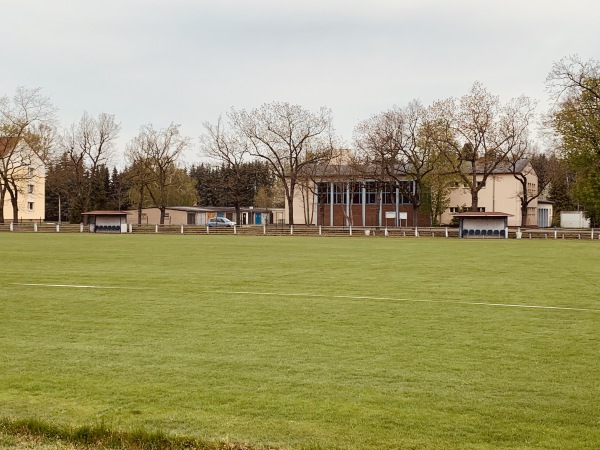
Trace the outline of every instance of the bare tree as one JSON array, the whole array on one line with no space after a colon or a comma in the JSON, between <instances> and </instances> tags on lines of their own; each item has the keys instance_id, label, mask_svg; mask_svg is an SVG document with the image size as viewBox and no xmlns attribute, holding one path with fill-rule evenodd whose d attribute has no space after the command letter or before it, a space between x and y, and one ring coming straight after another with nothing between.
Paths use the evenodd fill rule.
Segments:
<instances>
[{"instance_id":1,"label":"bare tree","mask_svg":"<svg viewBox=\"0 0 600 450\"><path fill-rule=\"evenodd\" d=\"M250 155L250 144L247 138L237 131L226 130L220 117L215 125L205 122L203 125L205 132L200 138L202 152L206 156L223 164L227 177L222 182L229 195L235 208L236 220L239 224L241 216L240 212L242 203L246 196L246 188L243 184L247 182L247 171L244 165L247 161Z\"/></svg>"},{"instance_id":2,"label":"bare tree","mask_svg":"<svg viewBox=\"0 0 600 450\"><path fill-rule=\"evenodd\" d=\"M297 188L300 194L300 198L302 202L305 224L313 224L316 215L320 224L324 223L324 204L329 201L325 198L328 192L323 189L324 183L329 184L328 181L339 179L343 179L345 184L352 183L352 175L348 169L351 163L352 155L348 150L338 149L332 149L330 157L317 163L305 165L299 173ZM341 205L350 207L351 196L344 195ZM347 224L352 224L351 209L349 214L344 210L345 219ZM337 185L341 185L338 181Z\"/></svg>"},{"instance_id":3,"label":"bare tree","mask_svg":"<svg viewBox=\"0 0 600 450\"><path fill-rule=\"evenodd\" d=\"M574 176L571 192L594 223L600 223L600 61L591 59L585 62L577 56L570 56L556 63L547 79L548 89L556 102L549 114L548 125L553 130L557 151L566 161L570 170Z\"/></svg>"},{"instance_id":4,"label":"bare tree","mask_svg":"<svg viewBox=\"0 0 600 450\"><path fill-rule=\"evenodd\" d=\"M499 98L491 94L479 83L475 83L470 92L458 100L452 99L436 102L432 107L433 122L437 129L434 135L436 144L445 157L452 169L469 189L471 194L471 211L478 211L478 193L484 186L489 176L493 174L498 165L507 159L509 154L528 140L528 129L533 118L534 103L528 98L524 96L512 100L505 105L501 104Z\"/></svg>"},{"instance_id":5,"label":"bare tree","mask_svg":"<svg viewBox=\"0 0 600 450\"><path fill-rule=\"evenodd\" d=\"M417 101L413 101L403 108L396 107L374 116L358 125L355 134L356 145L374 165L381 165L380 172L398 188L401 194L410 200L413 210L413 225L417 227L419 208L423 199L423 191L427 177L435 168L437 162L440 158L440 153L434 143L432 133L432 127L428 126L427 110Z\"/></svg>"},{"instance_id":6,"label":"bare tree","mask_svg":"<svg viewBox=\"0 0 600 450\"><path fill-rule=\"evenodd\" d=\"M546 80L548 89L557 102L570 98L574 94L578 95L583 92L587 94L598 101L600 101L600 61L591 59L585 62L576 55L573 55L562 59L553 65L552 69Z\"/></svg>"},{"instance_id":7,"label":"bare tree","mask_svg":"<svg viewBox=\"0 0 600 450\"><path fill-rule=\"evenodd\" d=\"M229 116L234 126L249 139L252 146L251 154L268 162L273 169L278 179L282 181L288 206L288 220L290 224L294 224L294 203L296 188L301 172L305 166L320 163L331 158L331 152L334 147L331 111L326 108L322 108L316 113L311 112L299 106L286 103L275 102L270 104L265 104L259 108L251 111L242 110L238 111L232 110Z\"/></svg>"},{"instance_id":8,"label":"bare tree","mask_svg":"<svg viewBox=\"0 0 600 450\"><path fill-rule=\"evenodd\" d=\"M49 99L41 94L41 89L27 89L23 87L19 87L12 98L5 96L0 98L0 223L4 223L4 209L5 195L9 194L13 211L13 222L18 222L19 217L18 208L18 196L23 189L24 181L43 176L43 166L46 162L53 143L55 109Z\"/></svg>"},{"instance_id":9,"label":"bare tree","mask_svg":"<svg viewBox=\"0 0 600 450\"><path fill-rule=\"evenodd\" d=\"M144 190L150 195L155 206L160 209L160 225L164 224L166 209L172 199L173 187L181 180L176 176L177 172L177 162L183 151L189 147L190 141L189 137L182 136L179 129L180 125L171 123L166 129L156 130L151 124L142 126L139 135L128 144L128 158L136 170L138 178L133 180L134 189L140 189L142 202Z\"/></svg>"},{"instance_id":10,"label":"bare tree","mask_svg":"<svg viewBox=\"0 0 600 450\"><path fill-rule=\"evenodd\" d=\"M60 139L60 145L63 152L67 154L74 174L75 204L75 216L79 216L83 212L89 210L91 202L93 186L92 181L96 176L100 167L107 164L113 155L115 148L115 144L120 128L113 115L102 113L95 118L84 112L80 120L64 130Z\"/></svg>"},{"instance_id":11,"label":"bare tree","mask_svg":"<svg viewBox=\"0 0 600 450\"><path fill-rule=\"evenodd\" d=\"M360 123L355 127L354 134L354 140L356 148L356 156L355 167L364 183L373 183L375 191L375 201L376 209L375 214L377 226L381 226L381 210L383 191L389 183L390 178L386 167L389 161L392 144L385 130L381 125L379 116L374 116Z\"/></svg>"},{"instance_id":12,"label":"bare tree","mask_svg":"<svg viewBox=\"0 0 600 450\"><path fill-rule=\"evenodd\" d=\"M508 170L518 182L521 188L521 192L518 195L520 205L521 219L521 225L537 225L527 223L528 211L530 203L541 196L555 179L558 173L556 157L553 155L549 156L536 150L524 141L523 145L517 146L513 149L507 157L505 164Z\"/></svg>"},{"instance_id":13,"label":"bare tree","mask_svg":"<svg viewBox=\"0 0 600 450\"><path fill-rule=\"evenodd\" d=\"M126 171L126 176L130 186L129 191L129 199L137 208L137 224L142 225L142 211L146 204L146 200L150 182L153 177L149 167L142 158L138 150L136 138L133 141L128 144L126 149L127 159L130 164Z\"/></svg>"}]
</instances>

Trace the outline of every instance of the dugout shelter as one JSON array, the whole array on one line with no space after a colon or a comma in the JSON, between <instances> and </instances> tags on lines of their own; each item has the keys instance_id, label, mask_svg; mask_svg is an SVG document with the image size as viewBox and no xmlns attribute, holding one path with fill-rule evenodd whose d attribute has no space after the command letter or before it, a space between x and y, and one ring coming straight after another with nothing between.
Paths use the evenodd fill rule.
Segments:
<instances>
[{"instance_id":1,"label":"dugout shelter","mask_svg":"<svg viewBox=\"0 0 600 450\"><path fill-rule=\"evenodd\" d=\"M82 215L87 218L88 228L89 226L89 232L95 233L99 232L104 233L127 233L127 217L130 213L126 211L104 211L101 210L97 211L84 212Z\"/></svg>"},{"instance_id":2,"label":"dugout shelter","mask_svg":"<svg viewBox=\"0 0 600 450\"><path fill-rule=\"evenodd\" d=\"M464 238L500 238L504 239L508 238L508 217L513 215L501 212L464 212L455 214L459 221L459 237Z\"/></svg>"}]
</instances>

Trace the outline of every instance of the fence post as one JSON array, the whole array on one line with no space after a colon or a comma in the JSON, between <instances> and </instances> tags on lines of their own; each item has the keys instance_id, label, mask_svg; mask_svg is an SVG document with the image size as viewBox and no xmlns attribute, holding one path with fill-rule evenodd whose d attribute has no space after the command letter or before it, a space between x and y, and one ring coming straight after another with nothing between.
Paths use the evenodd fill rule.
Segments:
<instances>
[{"instance_id":1,"label":"fence post","mask_svg":"<svg viewBox=\"0 0 600 450\"><path fill-rule=\"evenodd\" d=\"M352 236L352 227L350 224L349 231L349 236Z\"/></svg>"},{"instance_id":2,"label":"fence post","mask_svg":"<svg viewBox=\"0 0 600 450\"><path fill-rule=\"evenodd\" d=\"M266 235L266 224L263 224L263 235Z\"/></svg>"},{"instance_id":3,"label":"fence post","mask_svg":"<svg viewBox=\"0 0 600 450\"><path fill-rule=\"evenodd\" d=\"M56 232L60 232L60 224L57 223L56 226Z\"/></svg>"},{"instance_id":4,"label":"fence post","mask_svg":"<svg viewBox=\"0 0 600 450\"><path fill-rule=\"evenodd\" d=\"M37 232L38 230L37 224L38 223L34 222L34 232Z\"/></svg>"},{"instance_id":5,"label":"fence post","mask_svg":"<svg viewBox=\"0 0 600 450\"><path fill-rule=\"evenodd\" d=\"M83 233L83 227L84 227L83 223L80 223L80 233Z\"/></svg>"},{"instance_id":6,"label":"fence post","mask_svg":"<svg viewBox=\"0 0 600 450\"><path fill-rule=\"evenodd\" d=\"M11 232L14 231L13 222L11 222L9 226L9 229Z\"/></svg>"},{"instance_id":7,"label":"fence post","mask_svg":"<svg viewBox=\"0 0 600 450\"><path fill-rule=\"evenodd\" d=\"M415 237L419 237L418 228L419 227L415 227Z\"/></svg>"},{"instance_id":8,"label":"fence post","mask_svg":"<svg viewBox=\"0 0 600 450\"><path fill-rule=\"evenodd\" d=\"M554 238L556 241L557 237L557 231L555 227L554 234Z\"/></svg>"},{"instance_id":9,"label":"fence post","mask_svg":"<svg viewBox=\"0 0 600 450\"><path fill-rule=\"evenodd\" d=\"M131 223L128 225L129 229L129 233L132 233L132 223Z\"/></svg>"},{"instance_id":10,"label":"fence post","mask_svg":"<svg viewBox=\"0 0 600 450\"><path fill-rule=\"evenodd\" d=\"M319 236L323 235L322 234L322 225L319 225Z\"/></svg>"},{"instance_id":11,"label":"fence post","mask_svg":"<svg viewBox=\"0 0 600 450\"><path fill-rule=\"evenodd\" d=\"M236 235L237 233L237 227L235 224L233 227L233 231L234 233L232 234Z\"/></svg>"},{"instance_id":12,"label":"fence post","mask_svg":"<svg viewBox=\"0 0 600 450\"><path fill-rule=\"evenodd\" d=\"M184 234L184 227L185 226L181 225L181 234Z\"/></svg>"},{"instance_id":13,"label":"fence post","mask_svg":"<svg viewBox=\"0 0 600 450\"><path fill-rule=\"evenodd\" d=\"M446 226L445 231L445 237L448 238L449 236L448 232L448 228Z\"/></svg>"},{"instance_id":14,"label":"fence post","mask_svg":"<svg viewBox=\"0 0 600 450\"><path fill-rule=\"evenodd\" d=\"M159 224L155 225L155 233L158 233L158 225Z\"/></svg>"},{"instance_id":15,"label":"fence post","mask_svg":"<svg viewBox=\"0 0 600 450\"><path fill-rule=\"evenodd\" d=\"M290 235L293 235L293 225L290 225Z\"/></svg>"},{"instance_id":16,"label":"fence post","mask_svg":"<svg viewBox=\"0 0 600 450\"><path fill-rule=\"evenodd\" d=\"M594 230L592 227L591 232L591 240L595 239L594 238Z\"/></svg>"}]
</instances>

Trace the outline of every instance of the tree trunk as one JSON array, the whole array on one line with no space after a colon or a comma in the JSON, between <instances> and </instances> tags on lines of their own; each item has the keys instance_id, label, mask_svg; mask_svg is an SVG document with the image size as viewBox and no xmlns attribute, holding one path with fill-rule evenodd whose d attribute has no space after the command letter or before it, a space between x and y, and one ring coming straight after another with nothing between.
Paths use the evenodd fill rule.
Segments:
<instances>
[{"instance_id":1,"label":"tree trunk","mask_svg":"<svg viewBox=\"0 0 600 450\"><path fill-rule=\"evenodd\" d=\"M15 188L14 192L8 184L6 187L10 197L13 214L13 223L17 223L19 222L18 211L18 192Z\"/></svg>"},{"instance_id":2,"label":"tree trunk","mask_svg":"<svg viewBox=\"0 0 600 450\"><path fill-rule=\"evenodd\" d=\"M414 185L414 189L412 191L412 195L413 217L413 226L418 228L418 214L420 206L421 200L421 195L419 187L420 185L420 179L419 182L415 181ZM430 223L431 226L431 220Z\"/></svg>"},{"instance_id":3,"label":"tree trunk","mask_svg":"<svg viewBox=\"0 0 600 450\"><path fill-rule=\"evenodd\" d=\"M419 209L420 205L418 203L414 203L413 201L413 227L418 227L418 217Z\"/></svg>"},{"instance_id":4,"label":"tree trunk","mask_svg":"<svg viewBox=\"0 0 600 450\"><path fill-rule=\"evenodd\" d=\"M164 206L162 206L158 209L160 209L160 219L159 223L160 225L164 225L165 216L166 212L166 207Z\"/></svg>"},{"instance_id":5,"label":"tree trunk","mask_svg":"<svg viewBox=\"0 0 600 450\"><path fill-rule=\"evenodd\" d=\"M236 202L235 205L235 221L237 225L241 225L241 208L239 202Z\"/></svg>"},{"instance_id":6,"label":"tree trunk","mask_svg":"<svg viewBox=\"0 0 600 450\"><path fill-rule=\"evenodd\" d=\"M472 204L470 209L473 213L478 211L478 191L475 187L471 187L471 200Z\"/></svg>"},{"instance_id":7,"label":"tree trunk","mask_svg":"<svg viewBox=\"0 0 600 450\"><path fill-rule=\"evenodd\" d=\"M531 200L530 200L527 189L527 178L519 179L523 193L521 199L521 226L527 226L527 218L528 206Z\"/></svg>"},{"instance_id":8,"label":"tree trunk","mask_svg":"<svg viewBox=\"0 0 600 450\"><path fill-rule=\"evenodd\" d=\"M6 192L6 188L2 185L0 189L0 224L4 224L5 223L4 216L4 204Z\"/></svg>"},{"instance_id":9,"label":"tree trunk","mask_svg":"<svg viewBox=\"0 0 600 450\"><path fill-rule=\"evenodd\" d=\"M143 194L144 188L142 184L139 191L140 197L138 205L138 225L142 225L142 219L143 199Z\"/></svg>"},{"instance_id":10,"label":"tree trunk","mask_svg":"<svg viewBox=\"0 0 600 450\"><path fill-rule=\"evenodd\" d=\"M527 226L528 204L529 202L525 196L521 201L521 226Z\"/></svg>"},{"instance_id":11,"label":"tree trunk","mask_svg":"<svg viewBox=\"0 0 600 450\"><path fill-rule=\"evenodd\" d=\"M376 226L377 228L381 227L381 223L382 201L382 185L381 187L379 182L377 185L376 206L376 215L375 220Z\"/></svg>"},{"instance_id":12,"label":"tree trunk","mask_svg":"<svg viewBox=\"0 0 600 450\"><path fill-rule=\"evenodd\" d=\"M18 201L18 197L16 193L13 200L13 198L11 198L12 207L13 211L13 221L14 223L18 223L19 221L19 216Z\"/></svg>"},{"instance_id":13,"label":"tree trunk","mask_svg":"<svg viewBox=\"0 0 600 450\"><path fill-rule=\"evenodd\" d=\"M288 204L288 224L293 226L294 222L294 210L293 212L294 197L295 185L291 180L289 188L286 188L286 193Z\"/></svg>"}]
</instances>

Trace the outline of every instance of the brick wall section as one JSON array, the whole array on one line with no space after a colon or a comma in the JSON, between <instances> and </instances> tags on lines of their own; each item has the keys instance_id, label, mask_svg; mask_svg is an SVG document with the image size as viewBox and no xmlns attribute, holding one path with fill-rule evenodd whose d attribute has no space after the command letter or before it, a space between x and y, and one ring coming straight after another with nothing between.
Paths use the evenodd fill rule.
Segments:
<instances>
[{"instance_id":1,"label":"brick wall section","mask_svg":"<svg viewBox=\"0 0 600 450\"><path fill-rule=\"evenodd\" d=\"M377 209L376 205L366 205L365 212L365 224L361 223L363 218L361 205L352 205L351 212L352 222L354 226L377 226ZM346 217L345 213L346 209L346 205L333 205L333 226L346 226ZM318 213L318 225L330 226L330 205L326 204L322 208ZM402 226L413 226L413 210L411 205L402 205L398 208L400 212L406 212L408 219L406 224L403 219ZM385 213L388 211L392 212L396 210L394 205L383 205L382 210L382 221L381 225L385 227L386 223L390 226L394 226L394 219L385 219ZM418 226L430 226L430 222L429 217L420 210L418 220Z\"/></svg>"}]
</instances>

